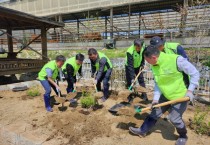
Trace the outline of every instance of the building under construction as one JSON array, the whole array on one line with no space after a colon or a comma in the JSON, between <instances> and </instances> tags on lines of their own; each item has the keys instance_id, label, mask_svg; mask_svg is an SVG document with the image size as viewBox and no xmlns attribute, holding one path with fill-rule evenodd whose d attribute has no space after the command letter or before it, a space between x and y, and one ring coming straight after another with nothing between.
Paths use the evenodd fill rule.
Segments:
<instances>
[{"instance_id":1,"label":"building under construction","mask_svg":"<svg viewBox=\"0 0 210 145\"><path fill-rule=\"evenodd\" d=\"M210 25L210 8L208 0L175 0L171 1L167 0L94 0L55 0L57 1L49 0L5 0L0 4L3 6L46 18L50 20L53 20L65 23L65 27L57 29L50 29L48 32L48 43L56 43L58 45L52 45L61 49L94 47L98 48L107 47L126 47L136 38L150 38L155 35L157 35L172 41L177 41L181 43L186 47L209 47L210 43L209 38L210 33L209 29ZM30 31L23 31L16 33L18 37L22 36L22 39L31 39L36 36L41 32L37 30L32 30ZM40 42L39 38L36 42Z\"/></svg>"}]
</instances>

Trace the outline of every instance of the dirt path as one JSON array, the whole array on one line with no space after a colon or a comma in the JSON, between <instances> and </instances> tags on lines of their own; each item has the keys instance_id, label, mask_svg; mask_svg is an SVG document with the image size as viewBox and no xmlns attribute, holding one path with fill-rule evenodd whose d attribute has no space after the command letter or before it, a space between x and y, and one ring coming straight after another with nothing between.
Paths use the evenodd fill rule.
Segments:
<instances>
[{"instance_id":1,"label":"dirt path","mask_svg":"<svg viewBox=\"0 0 210 145\"><path fill-rule=\"evenodd\" d=\"M63 112L59 111L59 107L62 105L54 106L54 112L48 114L45 110L42 96L37 97L33 98L21 97L25 95L25 92L2 91L0 94L0 125L7 127L13 127L17 130L21 130L27 134L32 134L38 138L44 141L43 145L139 145L137 144L146 145L158 145L162 144L169 145L174 145L177 138L177 134L173 126L168 122L161 119L158 122L156 126L148 136L144 138L140 138L129 133L128 128L130 126L134 126L138 127L142 124L143 120L147 114L140 115L140 114L133 116L128 115L114 116L107 111L110 107L119 102L117 98L113 96L103 104L105 106L101 109L97 110L90 113L90 115L85 115L78 112L82 109L79 106L76 108L69 107L69 103L67 101L64 105L68 107L66 111ZM192 130L188 129L188 145L194 145L198 144L203 145L210 145L210 137L196 135ZM184 120L188 121L187 120L193 116L193 112L189 110L184 114ZM66 87L62 86L62 92L64 92L65 88ZM141 101L140 99L136 99L135 102ZM40 89L43 94L43 90L40 87Z\"/></svg>"}]
</instances>

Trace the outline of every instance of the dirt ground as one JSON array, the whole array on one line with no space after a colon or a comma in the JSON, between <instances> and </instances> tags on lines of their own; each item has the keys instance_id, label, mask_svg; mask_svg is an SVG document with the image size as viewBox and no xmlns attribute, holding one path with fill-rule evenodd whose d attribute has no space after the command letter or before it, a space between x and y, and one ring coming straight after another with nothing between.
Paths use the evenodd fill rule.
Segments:
<instances>
[{"instance_id":1,"label":"dirt ground","mask_svg":"<svg viewBox=\"0 0 210 145\"><path fill-rule=\"evenodd\" d=\"M69 107L69 101L64 103L68 110L60 111L61 104L53 107L54 111L50 113L46 112L44 107L43 96L44 91L40 86L41 95L33 98L27 97L25 91L21 92L4 91L0 92L0 125L7 126L17 126L17 129L23 128L24 132L35 135L38 138L44 140L44 145L139 145L137 144L146 145L158 145L162 144L169 145L174 145L178 136L173 125L169 122L162 119L159 120L156 126L149 135L144 138L140 138L129 133L128 128L130 126L134 126L139 127L142 123L147 114L124 115L116 116L109 113L108 109L117 103L119 103L120 96L111 95L109 99L103 104L104 107L95 111L91 111L89 115L87 115L80 113L82 109L80 106L75 107ZM187 145L210 145L210 137L198 135L188 128L188 135L189 139ZM190 117L192 119L195 110L191 108L184 113L184 119L187 123ZM140 98L136 98L134 104L139 102L144 103ZM63 94L65 94L65 86L61 86ZM151 99L151 94L149 98Z\"/></svg>"}]
</instances>

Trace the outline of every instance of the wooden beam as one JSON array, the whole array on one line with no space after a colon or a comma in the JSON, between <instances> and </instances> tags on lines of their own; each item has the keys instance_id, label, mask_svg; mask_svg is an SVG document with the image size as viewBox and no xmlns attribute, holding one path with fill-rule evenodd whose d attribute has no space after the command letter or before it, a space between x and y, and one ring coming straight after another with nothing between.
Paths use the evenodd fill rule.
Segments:
<instances>
[{"instance_id":1,"label":"wooden beam","mask_svg":"<svg viewBox=\"0 0 210 145\"><path fill-rule=\"evenodd\" d=\"M42 59L45 60L47 59L47 33L45 32L47 32L45 27L41 28L41 40L42 44L41 42L42 50L42 56L43 54Z\"/></svg>"},{"instance_id":2,"label":"wooden beam","mask_svg":"<svg viewBox=\"0 0 210 145\"><path fill-rule=\"evenodd\" d=\"M13 41L11 35L12 37L12 29L11 28L7 28L7 33L10 35L7 35L8 49L8 50L11 54L13 51Z\"/></svg>"}]
</instances>

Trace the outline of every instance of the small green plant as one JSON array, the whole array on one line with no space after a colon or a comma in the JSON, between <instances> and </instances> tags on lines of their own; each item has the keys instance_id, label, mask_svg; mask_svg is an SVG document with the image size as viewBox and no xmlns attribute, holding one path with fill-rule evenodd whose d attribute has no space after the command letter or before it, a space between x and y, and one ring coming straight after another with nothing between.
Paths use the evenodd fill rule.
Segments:
<instances>
[{"instance_id":1,"label":"small green plant","mask_svg":"<svg viewBox=\"0 0 210 145\"><path fill-rule=\"evenodd\" d=\"M204 135L204 134L206 135L210 135L210 122L207 123L207 119L208 113L210 109L209 108L206 110L204 110L204 111L199 108L197 108L193 119L191 127L195 130L196 133Z\"/></svg>"},{"instance_id":2,"label":"small green plant","mask_svg":"<svg viewBox=\"0 0 210 145\"><path fill-rule=\"evenodd\" d=\"M83 108L90 108L90 107L95 105L96 103L96 102L95 98L89 95L87 96L83 96L80 100L81 104Z\"/></svg>"},{"instance_id":3,"label":"small green plant","mask_svg":"<svg viewBox=\"0 0 210 145\"><path fill-rule=\"evenodd\" d=\"M27 91L27 95L32 97L39 96L41 94L38 88L37 87L33 87L35 88L32 88Z\"/></svg>"}]
</instances>

